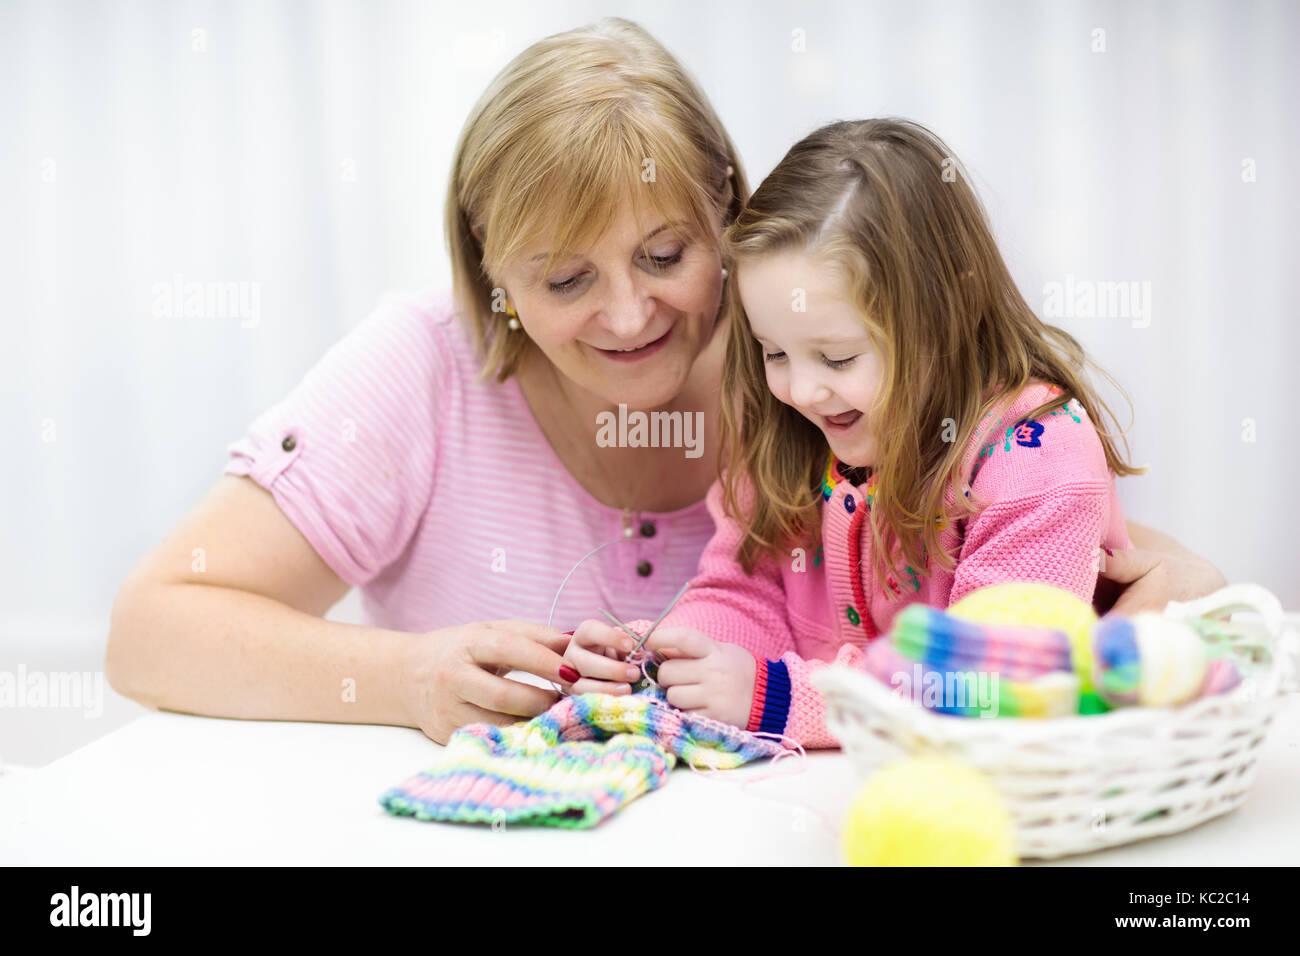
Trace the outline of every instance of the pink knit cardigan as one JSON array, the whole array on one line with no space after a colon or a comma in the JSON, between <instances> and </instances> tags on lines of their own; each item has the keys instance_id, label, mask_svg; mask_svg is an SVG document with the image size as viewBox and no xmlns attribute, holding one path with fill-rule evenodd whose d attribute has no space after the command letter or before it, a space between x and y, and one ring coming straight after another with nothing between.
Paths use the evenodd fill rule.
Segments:
<instances>
[{"instance_id":1,"label":"pink knit cardigan","mask_svg":"<svg viewBox=\"0 0 1300 956\"><path fill-rule=\"evenodd\" d=\"M846 467L830 456L822 489L820 549L810 555L797 548L780 560L765 558L747 575L735 559L743 532L723 508L721 485L715 482L706 501L718 529L703 554L691 587L661 626L692 626L713 638L747 648L758 662L749 730L784 734L809 748L839 746L825 726L823 701L808 678L829 662L861 667L866 644L887 632L896 613L915 601L943 609L977 588L1012 580L1047 582L1093 601L1101 549L1131 548L1101 441L1077 399L1033 422L1022 417L1060 391L1035 382L983 419L966 447L962 474L969 476L961 492L985 506L975 515L942 528L939 540L958 560L954 570L908 567L899 575L878 581L873 568L871 532L867 522L875 489L874 476L858 486L843 476ZM631 626L643 632L649 621L638 621Z\"/></svg>"}]
</instances>

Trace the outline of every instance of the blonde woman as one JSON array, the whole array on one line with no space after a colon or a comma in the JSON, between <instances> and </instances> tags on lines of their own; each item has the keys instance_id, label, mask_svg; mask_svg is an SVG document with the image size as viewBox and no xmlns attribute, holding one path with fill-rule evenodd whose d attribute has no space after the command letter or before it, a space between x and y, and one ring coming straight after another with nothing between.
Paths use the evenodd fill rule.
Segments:
<instances>
[{"instance_id":1,"label":"blonde woman","mask_svg":"<svg viewBox=\"0 0 1300 956\"><path fill-rule=\"evenodd\" d=\"M727 338L718 318L729 290L719 240L749 195L740 158L706 98L676 60L638 26L615 19L540 40L505 67L473 109L455 153L445 219L454 277L454 292L387 302L327 353L289 396L259 416L236 443L218 484L128 576L114 605L106 671L115 689L150 706L213 716L390 724L417 728L439 743L467 721L511 722L543 711L556 695L505 675L518 669L553 682L574 677L562 660L568 630L603 606L628 619L655 616L693 572L715 528L704 499L717 474L722 360ZM1223 583L1217 569L1160 534L1129 524L1137 548L1108 560L1107 577L1131 584L1121 599L1128 611L1205 593ZM326 622L324 614L353 586L363 592L363 624ZM190 570L196 546L206 549L205 570Z\"/></svg>"}]
</instances>

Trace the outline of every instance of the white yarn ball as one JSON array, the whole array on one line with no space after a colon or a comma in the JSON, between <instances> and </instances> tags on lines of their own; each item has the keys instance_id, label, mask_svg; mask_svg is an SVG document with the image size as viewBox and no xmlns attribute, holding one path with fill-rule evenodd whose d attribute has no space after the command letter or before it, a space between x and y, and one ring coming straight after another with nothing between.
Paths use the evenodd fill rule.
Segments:
<instances>
[{"instance_id":1,"label":"white yarn ball","mask_svg":"<svg viewBox=\"0 0 1300 956\"><path fill-rule=\"evenodd\" d=\"M1139 703L1145 706L1164 707L1182 704L1196 696L1204 682L1208 663L1204 642L1193 629L1182 623L1152 612L1145 612L1132 616L1141 667Z\"/></svg>"}]
</instances>

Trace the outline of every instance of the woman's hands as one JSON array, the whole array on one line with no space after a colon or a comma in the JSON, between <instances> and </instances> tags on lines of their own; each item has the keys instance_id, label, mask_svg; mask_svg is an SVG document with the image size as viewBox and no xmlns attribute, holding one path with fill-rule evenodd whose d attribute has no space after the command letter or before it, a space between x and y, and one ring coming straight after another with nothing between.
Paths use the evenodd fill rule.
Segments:
<instances>
[{"instance_id":1,"label":"woman's hands","mask_svg":"<svg viewBox=\"0 0 1300 956\"><path fill-rule=\"evenodd\" d=\"M690 627L665 627L653 632L645 647L667 659L658 667L657 682L666 689L667 700L674 707L745 728L749 720L758 663L750 652L736 645L715 641L704 633Z\"/></svg>"},{"instance_id":2,"label":"woman's hands","mask_svg":"<svg viewBox=\"0 0 1300 956\"><path fill-rule=\"evenodd\" d=\"M466 724L480 722L508 724L540 714L558 700L555 692L504 677L509 671L518 669L558 683L563 659L560 654L569 642L569 636L553 629L517 620L475 623L440 629L414 638L406 688L411 722L437 743L445 744L453 731Z\"/></svg>"},{"instance_id":3,"label":"woman's hands","mask_svg":"<svg viewBox=\"0 0 1300 956\"><path fill-rule=\"evenodd\" d=\"M1209 594L1227 584L1223 574L1210 562L1156 531L1128 522L1128 529L1136 547L1126 550L1118 550L1106 555L1099 574L1104 578L1125 586L1108 614L1128 616L1144 611L1163 611L1169 601L1186 601Z\"/></svg>"},{"instance_id":4,"label":"woman's hands","mask_svg":"<svg viewBox=\"0 0 1300 956\"><path fill-rule=\"evenodd\" d=\"M739 646L718 642L696 629L685 627L662 627L653 633L644 647L665 659L658 667L656 682L665 688L667 700L673 707L723 721L744 728L749 720L757 668L754 656ZM627 694L641 675L640 669L624 660L635 644L624 631L597 620L586 620L577 628L564 655L565 663L577 673L562 674L566 688L573 694L592 693Z\"/></svg>"},{"instance_id":5,"label":"woman's hands","mask_svg":"<svg viewBox=\"0 0 1300 956\"><path fill-rule=\"evenodd\" d=\"M631 687L641 676L640 668L625 662L634 645L632 638L623 631L598 620L583 621L575 631L564 654L564 661L568 670L559 672L569 694L600 693L619 695L631 693Z\"/></svg>"}]
</instances>

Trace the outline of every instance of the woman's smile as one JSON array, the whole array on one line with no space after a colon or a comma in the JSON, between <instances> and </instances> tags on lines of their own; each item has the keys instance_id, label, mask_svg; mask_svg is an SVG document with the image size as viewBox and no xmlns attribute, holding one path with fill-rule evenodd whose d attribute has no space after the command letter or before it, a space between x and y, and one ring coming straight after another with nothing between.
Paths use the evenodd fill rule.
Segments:
<instances>
[{"instance_id":1,"label":"woman's smile","mask_svg":"<svg viewBox=\"0 0 1300 956\"><path fill-rule=\"evenodd\" d=\"M668 330L663 333L657 338L637 346L610 349L591 346L598 352L611 361L620 362L634 362L643 360L659 352L669 340L672 334L673 329L671 325Z\"/></svg>"}]
</instances>

